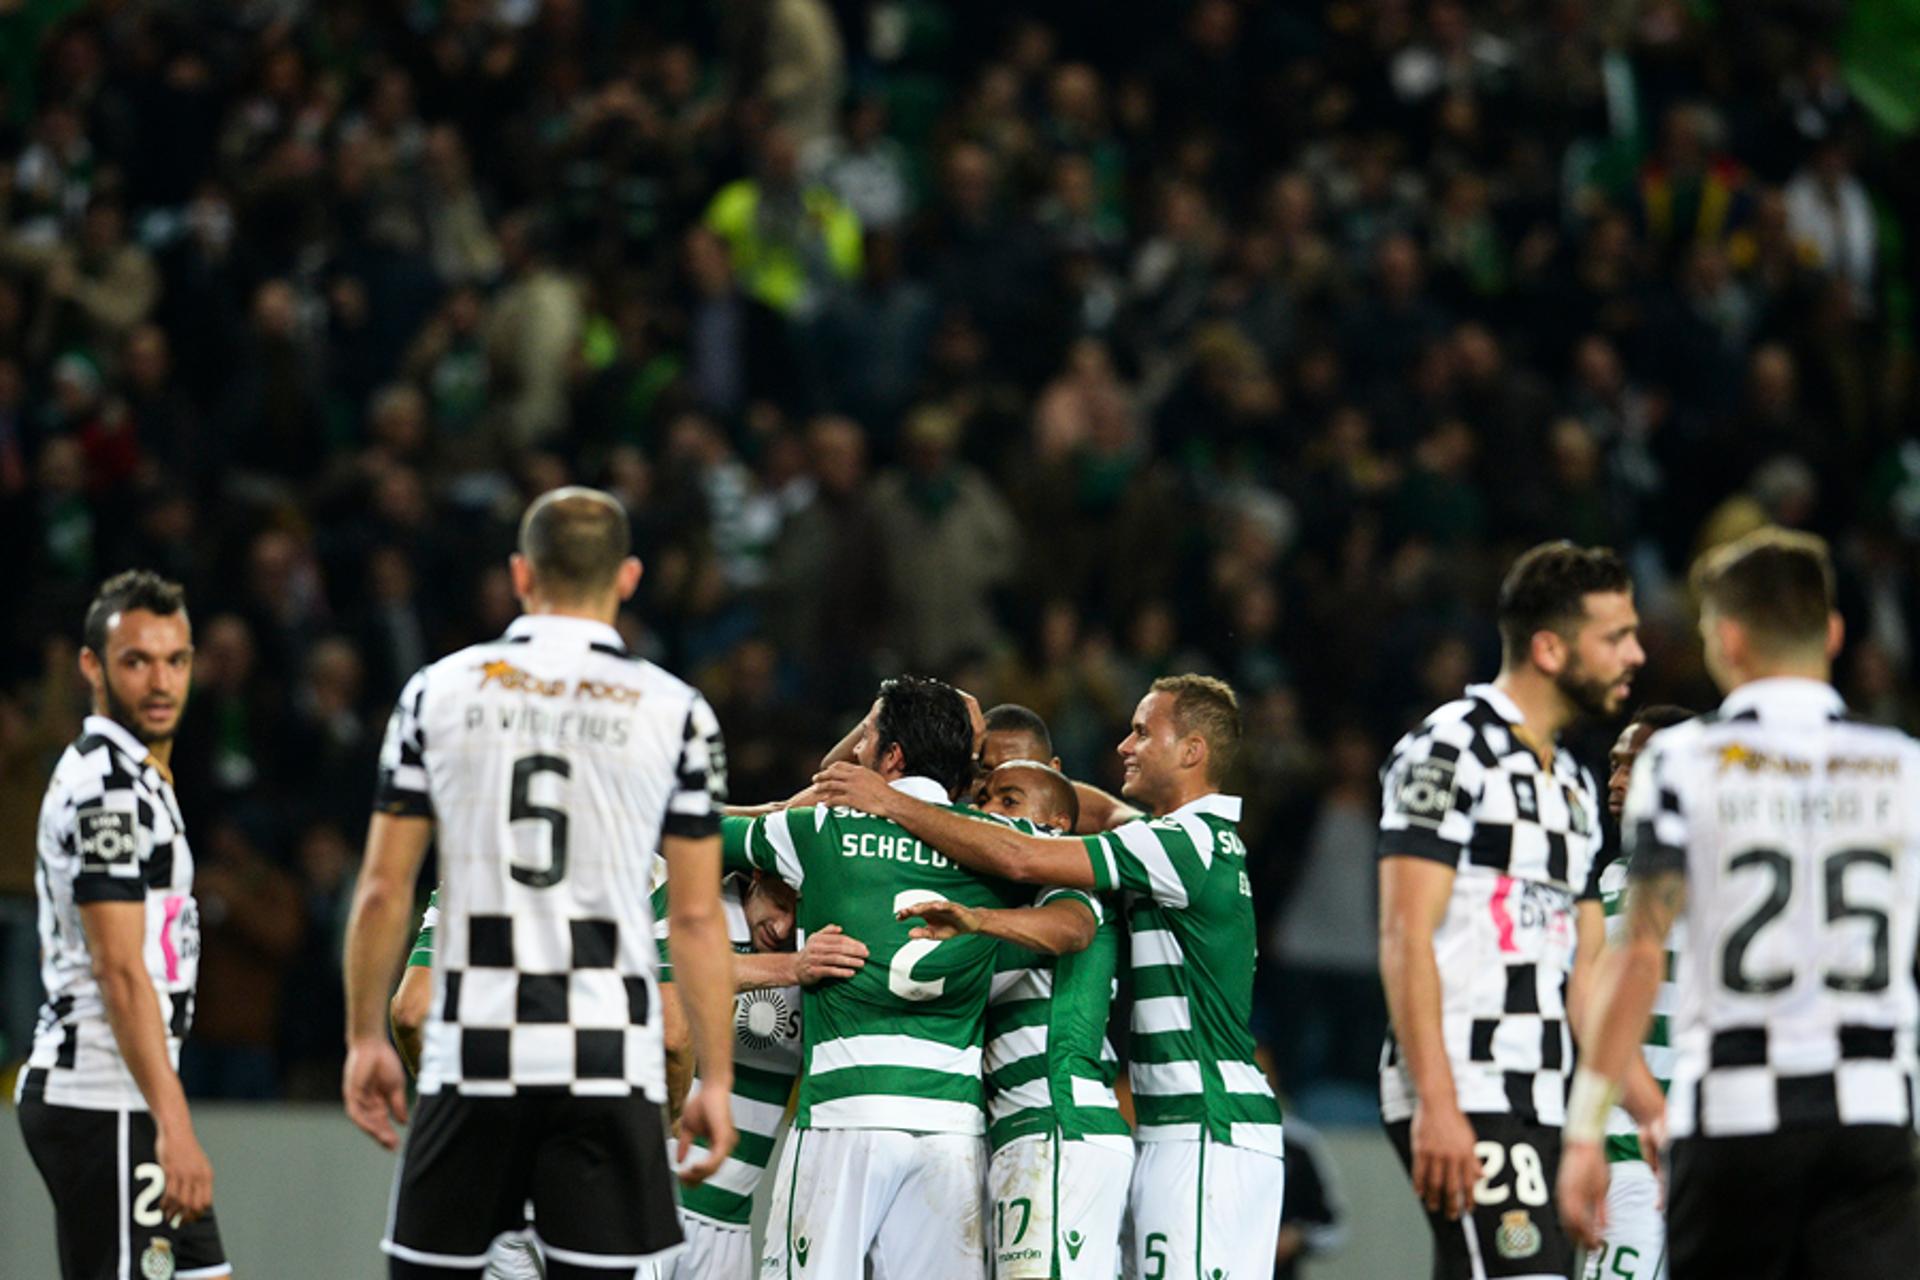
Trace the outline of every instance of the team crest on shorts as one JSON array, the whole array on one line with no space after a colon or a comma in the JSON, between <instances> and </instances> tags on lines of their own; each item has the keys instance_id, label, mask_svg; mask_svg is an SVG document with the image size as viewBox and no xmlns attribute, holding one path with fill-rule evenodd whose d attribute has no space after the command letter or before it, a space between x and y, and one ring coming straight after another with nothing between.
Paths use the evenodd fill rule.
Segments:
<instances>
[{"instance_id":1,"label":"team crest on shorts","mask_svg":"<svg viewBox=\"0 0 1920 1280\"><path fill-rule=\"evenodd\" d=\"M1500 1256L1507 1259L1519 1259L1533 1256L1540 1251L1542 1244L1541 1233L1526 1210L1516 1210L1503 1214L1495 1238L1495 1248Z\"/></svg>"},{"instance_id":2,"label":"team crest on shorts","mask_svg":"<svg viewBox=\"0 0 1920 1280\"><path fill-rule=\"evenodd\" d=\"M171 1280L175 1273L176 1265L170 1240L155 1238L150 1240L140 1259L140 1273L144 1280Z\"/></svg>"}]
</instances>

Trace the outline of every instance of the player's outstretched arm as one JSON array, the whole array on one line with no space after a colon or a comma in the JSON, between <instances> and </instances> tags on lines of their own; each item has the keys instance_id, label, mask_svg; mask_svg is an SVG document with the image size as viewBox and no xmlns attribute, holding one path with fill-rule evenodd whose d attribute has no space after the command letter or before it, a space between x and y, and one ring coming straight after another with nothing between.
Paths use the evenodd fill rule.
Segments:
<instances>
[{"instance_id":1,"label":"player's outstretched arm","mask_svg":"<svg viewBox=\"0 0 1920 1280\"><path fill-rule=\"evenodd\" d=\"M1148 815L1103 790L1083 782L1072 783L1078 803L1078 815L1073 834L1099 834Z\"/></svg>"},{"instance_id":2,"label":"player's outstretched arm","mask_svg":"<svg viewBox=\"0 0 1920 1280\"><path fill-rule=\"evenodd\" d=\"M1455 874L1453 866L1424 858L1391 855L1380 860L1381 972L1393 1030L1418 1097L1410 1133L1414 1192L1429 1209L1457 1218L1468 1211L1471 1190L1479 1175L1474 1131L1460 1108L1442 1029L1442 990L1432 936L1449 908Z\"/></svg>"},{"instance_id":3,"label":"player's outstretched arm","mask_svg":"<svg viewBox=\"0 0 1920 1280\"><path fill-rule=\"evenodd\" d=\"M1046 954L1057 955L1076 953L1090 945L1097 933L1097 921L1083 902L1069 898L1033 907L1006 909L976 908L947 901L919 903L898 910L897 919L919 918L923 923L911 930L911 938L943 940L967 934L981 934Z\"/></svg>"},{"instance_id":4,"label":"player's outstretched arm","mask_svg":"<svg viewBox=\"0 0 1920 1280\"><path fill-rule=\"evenodd\" d=\"M976 872L1018 882L1088 889L1098 887L1086 846L1079 838L1031 836L1001 822L985 821L914 799L890 786L871 770L845 763L830 766L814 777L821 803L844 806L897 822L918 839L956 862Z\"/></svg>"},{"instance_id":5,"label":"player's outstretched arm","mask_svg":"<svg viewBox=\"0 0 1920 1280\"><path fill-rule=\"evenodd\" d=\"M375 813L369 828L365 856L348 925L344 961L347 1010L347 1056L342 1087L346 1111L355 1124L391 1151L400 1141L392 1122L407 1120L404 1071L398 1055L387 1039L388 992L392 990L410 930L415 882L433 831L432 818Z\"/></svg>"},{"instance_id":6,"label":"player's outstretched arm","mask_svg":"<svg viewBox=\"0 0 1920 1280\"><path fill-rule=\"evenodd\" d=\"M193 1130L184 1091L168 1055L166 1025L145 963L146 919L144 901L109 900L81 903L79 913L107 1017L120 1053L147 1104L156 1126L156 1154L164 1176L160 1208L163 1216L189 1221L200 1218L212 1204L213 1172Z\"/></svg>"},{"instance_id":7,"label":"player's outstretched arm","mask_svg":"<svg viewBox=\"0 0 1920 1280\"><path fill-rule=\"evenodd\" d=\"M690 1025L701 1090L687 1102L681 1118L677 1159L685 1159L694 1138L703 1136L709 1144L705 1154L682 1172L683 1181L698 1183L715 1173L736 1145L729 1098L733 1084L732 1023L735 996L731 950L720 896L721 840L716 836L668 836L661 841L672 890L669 897L669 943L676 984Z\"/></svg>"},{"instance_id":8,"label":"player's outstretched arm","mask_svg":"<svg viewBox=\"0 0 1920 1280\"><path fill-rule=\"evenodd\" d=\"M1620 1087L1646 1033L1665 968L1665 942L1686 898L1683 872L1663 870L1631 881L1627 898L1627 933L1620 946L1607 949L1601 962L1581 1038L1582 1060L1570 1092L1562 1162L1558 1182L1560 1214L1569 1234L1589 1248L1598 1247L1604 1228L1608 1173L1602 1147L1608 1115L1620 1095Z\"/></svg>"}]
</instances>

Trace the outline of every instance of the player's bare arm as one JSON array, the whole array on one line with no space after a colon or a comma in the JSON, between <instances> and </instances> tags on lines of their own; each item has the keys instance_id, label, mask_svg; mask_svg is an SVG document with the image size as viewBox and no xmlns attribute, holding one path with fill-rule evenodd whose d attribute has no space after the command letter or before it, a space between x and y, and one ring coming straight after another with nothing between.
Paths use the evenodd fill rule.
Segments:
<instances>
[{"instance_id":1,"label":"player's bare arm","mask_svg":"<svg viewBox=\"0 0 1920 1280\"><path fill-rule=\"evenodd\" d=\"M939 941L968 934L978 934L1009 942L1043 954L1060 955L1082 951L1094 940L1098 923L1083 901L1064 899L1033 907L1006 909L974 908L947 901L920 903L902 908L896 915L901 919L917 918L924 922L913 929L909 936Z\"/></svg>"},{"instance_id":2,"label":"player's bare arm","mask_svg":"<svg viewBox=\"0 0 1920 1280\"><path fill-rule=\"evenodd\" d=\"M1568 978L1567 1005L1571 1025L1576 1028L1582 1026L1585 1007L1590 996L1598 962L1606 946L1604 908L1598 900L1577 902L1575 914L1575 952L1573 965Z\"/></svg>"},{"instance_id":3,"label":"player's bare arm","mask_svg":"<svg viewBox=\"0 0 1920 1280\"><path fill-rule=\"evenodd\" d=\"M783 988L798 985L799 956L797 952L741 954L734 957L734 981L736 993L758 990Z\"/></svg>"},{"instance_id":4,"label":"player's bare arm","mask_svg":"<svg viewBox=\"0 0 1920 1280\"><path fill-rule=\"evenodd\" d=\"M145 902L103 901L80 904L79 912L100 993L119 1052L150 1110L157 1130L156 1153L164 1177L160 1206L163 1215L190 1222L205 1214L212 1203L213 1172L194 1132L183 1088L169 1058L166 1028L144 959L146 931Z\"/></svg>"},{"instance_id":5,"label":"player's bare arm","mask_svg":"<svg viewBox=\"0 0 1920 1280\"><path fill-rule=\"evenodd\" d=\"M663 981L660 986L663 1046L669 1117L672 1122L677 1123L691 1089L696 1070L691 1032L684 1006L675 983Z\"/></svg>"},{"instance_id":6,"label":"player's bare arm","mask_svg":"<svg viewBox=\"0 0 1920 1280\"><path fill-rule=\"evenodd\" d=\"M1472 1187L1478 1178L1474 1131L1459 1106L1442 1030L1442 994L1433 938L1450 902L1455 874L1454 868L1425 859L1395 856L1380 861L1381 934L1380 963L1392 1026L1418 1097L1410 1133L1415 1195L1429 1208L1457 1218L1469 1210Z\"/></svg>"},{"instance_id":7,"label":"player's bare arm","mask_svg":"<svg viewBox=\"0 0 1920 1280\"><path fill-rule=\"evenodd\" d=\"M684 1161L695 1137L704 1137L709 1145L702 1157L685 1168L680 1177L691 1184L701 1182L718 1170L737 1142L731 1114L734 989L733 960L720 893L721 841L718 836L700 837L665 836L661 846L672 890L669 900L669 946L677 987L687 1015L701 1090L688 1100L680 1118L676 1158Z\"/></svg>"},{"instance_id":8,"label":"player's bare arm","mask_svg":"<svg viewBox=\"0 0 1920 1280\"><path fill-rule=\"evenodd\" d=\"M870 950L865 944L847 934L838 925L830 924L810 934L796 955L795 980L799 986L810 987L831 979L850 978L865 966Z\"/></svg>"},{"instance_id":9,"label":"player's bare arm","mask_svg":"<svg viewBox=\"0 0 1920 1280\"><path fill-rule=\"evenodd\" d=\"M843 806L894 821L918 839L970 870L1017 882L1090 889L1095 887L1093 866L1079 838L1031 836L1000 823L982 820L906 796L869 769L845 763L831 765L814 778L822 803Z\"/></svg>"},{"instance_id":10,"label":"player's bare arm","mask_svg":"<svg viewBox=\"0 0 1920 1280\"><path fill-rule=\"evenodd\" d=\"M411 930L415 883L434 829L431 818L375 813L369 828L366 850L348 925L344 959L347 1002L347 1055L342 1088L346 1109L353 1122L389 1150L397 1149L399 1140L393 1121L407 1122L404 1066L386 1034L388 1000Z\"/></svg>"},{"instance_id":11,"label":"player's bare arm","mask_svg":"<svg viewBox=\"0 0 1920 1280\"><path fill-rule=\"evenodd\" d=\"M394 1043L409 1074L417 1076L423 1044L424 1028L431 1005L432 971L430 966L416 964L407 966L389 1006L390 1026Z\"/></svg>"},{"instance_id":12,"label":"player's bare arm","mask_svg":"<svg viewBox=\"0 0 1920 1280\"><path fill-rule=\"evenodd\" d=\"M1147 816L1144 812L1096 786L1077 781L1072 784L1078 803L1078 816L1073 835L1098 834Z\"/></svg>"},{"instance_id":13,"label":"player's bare arm","mask_svg":"<svg viewBox=\"0 0 1920 1280\"><path fill-rule=\"evenodd\" d=\"M1627 933L1621 945L1604 953L1582 1037L1583 1059L1571 1089L1559 1184L1559 1208L1566 1230L1588 1248L1597 1247L1604 1231L1608 1172L1602 1147L1607 1113L1620 1095L1620 1085L1646 1033L1665 968L1665 941L1685 902L1685 880L1679 870L1665 870L1632 881L1627 891Z\"/></svg>"}]
</instances>

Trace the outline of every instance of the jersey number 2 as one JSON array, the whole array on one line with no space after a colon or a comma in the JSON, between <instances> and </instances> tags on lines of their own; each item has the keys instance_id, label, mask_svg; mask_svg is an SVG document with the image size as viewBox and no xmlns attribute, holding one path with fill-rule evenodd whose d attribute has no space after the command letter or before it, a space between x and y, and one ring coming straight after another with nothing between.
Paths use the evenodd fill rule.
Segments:
<instances>
[{"instance_id":1,"label":"jersey number 2","mask_svg":"<svg viewBox=\"0 0 1920 1280\"><path fill-rule=\"evenodd\" d=\"M910 975L914 965L938 946L939 941L927 939L913 939L898 948L889 967L889 988L893 994L905 1000L922 1001L938 998L944 991L945 977L924 981L915 979ZM893 907L895 912L916 904L944 901L943 895L928 890L917 889L902 891L895 896Z\"/></svg>"},{"instance_id":2,"label":"jersey number 2","mask_svg":"<svg viewBox=\"0 0 1920 1280\"><path fill-rule=\"evenodd\" d=\"M561 808L533 804L530 793L533 778L539 773L553 773L563 780L571 777L571 765L565 758L553 755L537 754L523 757L514 762L509 809L509 823L536 819L546 822L550 829L550 859L546 867L533 867L510 861L510 874L515 881L540 889L549 888L560 882L566 874L568 855L568 816Z\"/></svg>"}]
</instances>

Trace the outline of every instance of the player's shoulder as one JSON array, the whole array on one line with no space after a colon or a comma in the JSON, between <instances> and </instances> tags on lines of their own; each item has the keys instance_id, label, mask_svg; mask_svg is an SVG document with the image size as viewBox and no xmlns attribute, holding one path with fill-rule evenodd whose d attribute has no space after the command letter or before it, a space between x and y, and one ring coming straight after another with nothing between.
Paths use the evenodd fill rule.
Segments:
<instances>
[{"instance_id":1,"label":"player's shoulder","mask_svg":"<svg viewBox=\"0 0 1920 1280\"><path fill-rule=\"evenodd\" d=\"M49 795L57 793L80 805L111 791L137 789L144 763L109 735L85 729L58 757L49 781Z\"/></svg>"},{"instance_id":2,"label":"player's shoulder","mask_svg":"<svg viewBox=\"0 0 1920 1280\"><path fill-rule=\"evenodd\" d=\"M1482 699L1464 696L1437 706L1399 739L1392 753L1395 758L1430 755L1437 751L1452 755L1469 755L1488 763L1495 754L1488 741L1492 731L1505 731L1505 722L1496 709Z\"/></svg>"}]
</instances>

